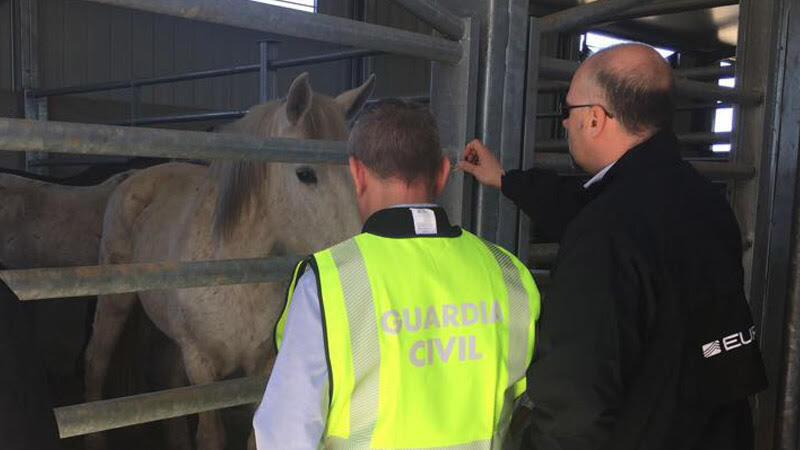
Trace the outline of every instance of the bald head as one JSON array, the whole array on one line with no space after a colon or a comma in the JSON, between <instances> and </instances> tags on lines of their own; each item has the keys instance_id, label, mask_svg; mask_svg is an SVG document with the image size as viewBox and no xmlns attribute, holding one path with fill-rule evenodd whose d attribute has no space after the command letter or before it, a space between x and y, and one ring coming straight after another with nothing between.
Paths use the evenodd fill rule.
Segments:
<instances>
[{"instance_id":1,"label":"bald head","mask_svg":"<svg viewBox=\"0 0 800 450\"><path fill-rule=\"evenodd\" d=\"M589 98L608 106L610 112L616 116L626 131L639 136L650 135L662 129L671 128L674 111L673 96L674 80L672 70L666 60L652 47L642 44L623 44L605 49L593 55L583 63L575 75L573 81Z\"/></svg>"}]
</instances>

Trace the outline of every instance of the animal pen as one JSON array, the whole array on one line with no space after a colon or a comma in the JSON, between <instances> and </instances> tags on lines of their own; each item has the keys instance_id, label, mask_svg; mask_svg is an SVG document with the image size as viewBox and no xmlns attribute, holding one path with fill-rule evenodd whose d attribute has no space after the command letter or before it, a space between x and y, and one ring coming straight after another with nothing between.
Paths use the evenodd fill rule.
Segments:
<instances>
[{"instance_id":1,"label":"animal pen","mask_svg":"<svg viewBox=\"0 0 800 450\"><path fill-rule=\"evenodd\" d=\"M262 161L344 164L347 159L343 142L285 139L47 121L46 97L124 87L131 89L131 119L126 125L237 117L242 110L181 117L142 118L137 116L137 86L244 72L260 72L261 101L274 97L274 69L389 52L431 60L429 103L439 122L442 145L454 159L467 141L476 136L497 152L503 168L547 167L568 175L576 173L561 141L538 140L535 136L539 93L563 90L578 63L539 55L542 35L586 29L600 23L739 4L739 26L735 68L737 87L728 88L700 80L730 74L732 69L718 66L676 70L676 89L683 98L735 105L733 133L692 133L678 136L686 143L732 143L730 159L689 159L706 177L725 182L743 234L746 286L771 387L757 396L754 409L757 449L798 448L798 388L800 381L800 241L795 234L800 222L796 211L800 118L800 7L795 0L601 0L537 18L528 16L529 0L396 1L436 30L436 37L332 16L302 12L244 1L233 7L225 0L91 0L98 3L350 46L356 50L293 60L276 60L274 46L262 42L260 64L142 80L68 88L26 91L26 117L39 120L0 119L0 149L27 152L30 166L43 165L40 152L221 160L242 159ZM299 256L275 258L118 265L3 271L0 275L22 300L286 280ZM56 408L60 436L64 438L260 401L265 379L252 377ZM544 269L556 248L551 244L529 244L530 222L496 190L484 189L456 172L441 201L454 220L483 237L514 251L524 261L530 261L537 281L545 285L549 273ZM22 37L36 39L35 21L23 20ZM22 18L34 16L35 0L23 0ZM30 77L35 57L28 52L22 55Z\"/></svg>"}]
</instances>

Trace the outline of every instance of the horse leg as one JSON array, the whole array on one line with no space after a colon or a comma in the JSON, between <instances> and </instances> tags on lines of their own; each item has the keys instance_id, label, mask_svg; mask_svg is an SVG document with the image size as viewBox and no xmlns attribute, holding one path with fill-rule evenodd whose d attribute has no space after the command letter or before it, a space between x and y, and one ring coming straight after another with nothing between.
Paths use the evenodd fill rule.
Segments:
<instances>
[{"instance_id":1,"label":"horse leg","mask_svg":"<svg viewBox=\"0 0 800 450\"><path fill-rule=\"evenodd\" d=\"M178 345L165 336L161 336L156 343L153 356L157 382L156 388L160 390L186 386L187 382L180 351ZM193 442L190 424L187 416L165 420L162 425L163 441L169 450L193 450Z\"/></svg>"},{"instance_id":2,"label":"horse leg","mask_svg":"<svg viewBox=\"0 0 800 450\"><path fill-rule=\"evenodd\" d=\"M137 299L136 293L99 296L95 313L94 328L86 352L85 388L87 401L96 401L102 398L103 388L112 354L122 332L128 316ZM106 447L104 433L95 433L87 436L87 448L101 449Z\"/></svg>"},{"instance_id":3,"label":"horse leg","mask_svg":"<svg viewBox=\"0 0 800 450\"><path fill-rule=\"evenodd\" d=\"M189 380L192 385L197 385L210 383L219 380L219 372L214 365L213 361L193 345L183 345L182 350L184 363ZM196 437L198 450L224 450L225 438L225 432L219 411L210 411L198 414L198 420Z\"/></svg>"}]
</instances>

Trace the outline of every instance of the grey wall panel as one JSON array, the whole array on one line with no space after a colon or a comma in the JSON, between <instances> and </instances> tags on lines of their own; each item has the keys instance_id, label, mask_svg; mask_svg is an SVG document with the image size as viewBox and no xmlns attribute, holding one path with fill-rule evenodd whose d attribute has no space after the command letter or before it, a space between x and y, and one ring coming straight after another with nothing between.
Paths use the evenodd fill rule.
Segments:
<instances>
[{"instance_id":1,"label":"grey wall panel","mask_svg":"<svg viewBox=\"0 0 800 450\"><path fill-rule=\"evenodd\" d=\"M153 72L160 74L174 73L175 49L174 43L176 23L176 19L172 17L159 15L154 17L153 31L154 35L153 41L158 44L153 49ZM175 100L174 92L176 90L174 85L158 85L153 88L154 99L161 103L170 104L174 104Z\"/></svg>"},{"instance_id":2,"label":"grey wall panel","mask_svg":"<svg viewBox=\"0 0 800 450\"><path fill-rule=\"evenodd\" d=\"M63 82L68 85L81 84L87 83L88 77L88 60L87 7L85 3L75 0L64 0L62 21L64 29L62 38L63 46ZM40 28L40 35L46 33L45 29Z\"/></svg>"},{"instance_id":3,"label":"grey wall panel","mask_svg":"<svg viewBox=\"0 0 800 450\"><path fill-rule=\"evenodd\" d=\"M153 68L154 64L154 15L149 13L135 11L132 13L131 26L131 74L133 78L141 78L153 76L154 72ZM140 101L144 103L154 103L153 93L154 86L141 87L140 94Z\"/></svg>"},{"instance_id":4,"label":"grey wall panel","mask_svg":"<svg viewBox=\"0 0 800 450\"><path fill-rule=\"evenodd\" d=\"M112 45L109 37L112 25L111 14L111 10L103 5L92 3L85 3L86 13L86 21L85 25L86 31L86 71L87 77L86 81L90 83L107 81L111 79L111 73L110 58ZM108 93L103 93L100 97L109 97Z\"/></svg>"},{"instance_id":5,"label":"grey wall panel","mask_svg":"<svg viewBox=\"0 0 800 450\"><path fill-rule=\"evenodd\" d=\"M12 46L11 31L11 0L0 0L0 90L8 90L12 89L12 77L11 73L13 65L11 61L12 57L11 44Z\"/></svg>"},{"instance_id":6,"label":"grey wall panel","mask_svg":"<svg viewBox=\"0 0 800 450\"><path fill-rule=\"evenodd\" d=\"M127 80L136 77L146 77L254 63L258 63L258 40L271 37L258 32L116 8L79 0L39 0L41 38L40 59L41 87L50 88L95 82ZM140 99L143 104L173 105L196 109L218 110L247 108L256 102L258 97L258 74L243 74L235 76L184 82L141 88ZM282 96L295 76L305 70L310 72L314 88L320 92L336 94L349 84L350 68L348 62L336 62L305 69L297 68L279 70L278 76L278 93ZM341 50L341 48L313 41L272 36L281 40L278 58L288 58ZM404 79L413 69L406 68L402 63L393 63L398 66L384 70L386 80L377 84L385 89ZM320 10L335 14L348 15L352 9L350 0L321 0ZM80 97L128 102L130 95L126 88L114 91L76 95ZM2 30L0 26L0 44L4 43ZM107 118L122 120L126 118L127 116ZM0 9L8 1L0 0ZM0 83L8 83L1 76Z\"/></svg>"},{"instance_id":7,"label":"grey wall panel","mask_svg":"<svg viewBox=\"0 0 800 450\"><path fill-rule=\"evenodd\" d=\"M430 66L428 61L422 59L392 55L373 57L373 71L380 82L376 85L375 95L380 97L414 95L427 94L430 80ZM431 34L431 28L395 3L382 0L367 0L366 6L367 16L367 21L374 23L427 34Z\"/></svg>"}]
</instances>

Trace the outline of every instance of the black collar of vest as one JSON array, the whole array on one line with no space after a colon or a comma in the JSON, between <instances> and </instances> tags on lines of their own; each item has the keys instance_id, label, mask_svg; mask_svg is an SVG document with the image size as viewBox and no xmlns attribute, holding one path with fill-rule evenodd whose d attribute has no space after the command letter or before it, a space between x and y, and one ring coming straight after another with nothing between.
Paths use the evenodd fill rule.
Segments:
<instances>
[{"instance_id":1,"label":"black collar of vest","mask_svg":"<svg viewBox=\"0 0 800 450\"><path fill-rule=\"evenodd\" d=\"M438 206L411 206L407 207L394 207L380 210L372 214L366 221L362 229L362 232L389 238L443 237L457 237L461 235L461 228L457 226L451 225L444 209ZM415 230L414 218L411 209L427 209L433 211L436 219L437 234L417 234Z\"/></svg>"}]
</instances>

